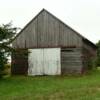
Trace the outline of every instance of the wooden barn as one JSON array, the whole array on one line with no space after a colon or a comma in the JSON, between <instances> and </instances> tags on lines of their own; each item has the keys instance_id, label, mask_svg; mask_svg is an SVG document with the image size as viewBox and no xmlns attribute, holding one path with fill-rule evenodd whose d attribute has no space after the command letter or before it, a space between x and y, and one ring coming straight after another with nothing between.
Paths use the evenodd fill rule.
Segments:
<instances>
[{"instance_id":1,"label":"wooden barn","mask_svg":"<svg viewBox=\"0 0 100 100\"><path fill-rule=\"evenodd\" d=\"M43 9L39 14L34 17L19 33L13 41L12 44L13 47L16 51L12 53L12 65L11 70L12 74L16 74L35 75L58 75L72 73L81 73L85 72L88 68L89 62L89 60L95 57L96 57L96 45L94 44L84 37L67 25L60 20L56 17L47 11L48 10Z\"/></svg>"}]
</instances>

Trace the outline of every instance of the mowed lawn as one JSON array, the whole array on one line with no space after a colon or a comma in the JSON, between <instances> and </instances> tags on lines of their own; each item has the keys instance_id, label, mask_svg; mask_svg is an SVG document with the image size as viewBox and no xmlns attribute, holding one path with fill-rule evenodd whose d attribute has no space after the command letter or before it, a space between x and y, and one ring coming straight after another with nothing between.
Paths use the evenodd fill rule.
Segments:
<instances>
[{"instance_id":1,"label":"mowed lawn","mask_svg":"<svg viewBox=\"0 0 100 100\"><path fill-rule=\"evenodd\" d=\"M0 100L100 100L100 71L98 70L99 71L90 72L89 74L82 76L39 76L33 77L21 76L5 77L5 78L0 80Z\"/></svg>"}]
</instances>

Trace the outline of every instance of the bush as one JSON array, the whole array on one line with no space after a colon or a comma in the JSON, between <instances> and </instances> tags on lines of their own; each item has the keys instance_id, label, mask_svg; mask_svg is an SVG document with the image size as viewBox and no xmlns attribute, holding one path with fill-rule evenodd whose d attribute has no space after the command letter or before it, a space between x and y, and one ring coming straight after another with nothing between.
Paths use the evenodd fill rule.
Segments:
<instances>
[{"instance_id":1,"label":"bush","mask_svg":"<svg viewBox=\"0 0 100 100\"><path fill-rule=\"evenodd\" d=\"M9 63L7 64L5 64L3 74L6 75L10 74L11 64Z\"/></svg>"},{"instance_id":2,"label":"bush","mask_svg":"<svg viewBox=\"0 0 100 100\"><path fill-rule=\"evenodd\" d=\"M4 66L7 62L7 60L3 52L1 50L0 52L0 78L3 76Z\"/></svg>"},{"instance_id":3,"label":"bush","mask_svg":"<svg viewBox=\"0 0 100 100\"><path fill-rule=\"evenodd\" d=\"M88 61L88 69L91 70L96 68L96 59L92 58L91 57Z\"/></svg>"}]
</instances>

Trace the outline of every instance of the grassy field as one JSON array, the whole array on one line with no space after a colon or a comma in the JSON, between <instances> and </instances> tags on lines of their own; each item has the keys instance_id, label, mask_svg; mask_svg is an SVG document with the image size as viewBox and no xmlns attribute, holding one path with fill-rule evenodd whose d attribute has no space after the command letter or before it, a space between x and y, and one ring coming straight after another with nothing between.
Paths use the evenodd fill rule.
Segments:
<instances>
[{"instance_id":1,"label":"grassy field","mask_svg":"<svg viewBox=\"0 0 100 100\"><path fill-rule=\"evenodd\" d=\"M99 71L90 72L89 74L82 76L45 76L41 77L39 76L35 77L17 76L9 77L5 77L5 78L0 80L0 100L100 100L100 71L98 70Z\"/></svg>"}]
</instances>

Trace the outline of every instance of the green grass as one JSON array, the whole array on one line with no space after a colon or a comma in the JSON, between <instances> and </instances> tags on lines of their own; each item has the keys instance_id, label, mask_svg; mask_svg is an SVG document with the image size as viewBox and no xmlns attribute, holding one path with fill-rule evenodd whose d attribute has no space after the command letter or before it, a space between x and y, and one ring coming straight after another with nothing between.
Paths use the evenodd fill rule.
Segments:
<instances>
[{"instance_id":1,"label":"green grass","mask_svg":"<svg viewBox=\"0 0 100 100\"><path fill-rule=\"evenodd\" d=\"M0 80L0 100L100 100L100 72L99 70L97 71L92 72L87 75L81 76L47 76L39 77L41 76L32 77L20 76L6 77Z\"/></svg>"}]
</instances>

